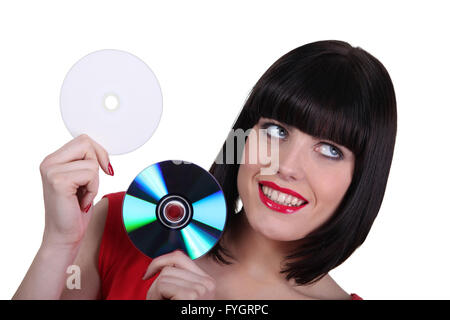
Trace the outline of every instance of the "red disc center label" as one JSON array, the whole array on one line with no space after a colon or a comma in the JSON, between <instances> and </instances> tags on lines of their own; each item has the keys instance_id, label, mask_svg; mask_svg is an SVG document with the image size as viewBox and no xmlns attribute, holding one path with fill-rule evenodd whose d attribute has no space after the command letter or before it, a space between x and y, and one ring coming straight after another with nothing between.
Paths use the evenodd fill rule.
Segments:
<instances>
[{"instance_id":1,"label":"red disc center label","mask_svg":"<svg viewBox=\"0 0 450 320\"><path fill-rule=\"evenodd\" d=\"M172 222L176 222L183 218L185 211L184 207L181 205L177 203L170 203L165 207L164 212L164 214L168 220Z\"/></svg>"}]
</instances>

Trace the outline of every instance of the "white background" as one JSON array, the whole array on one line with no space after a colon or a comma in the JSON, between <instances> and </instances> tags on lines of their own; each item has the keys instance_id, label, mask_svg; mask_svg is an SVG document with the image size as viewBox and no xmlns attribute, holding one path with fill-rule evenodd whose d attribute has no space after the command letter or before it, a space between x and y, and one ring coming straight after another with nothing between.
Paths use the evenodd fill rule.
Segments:
<instances>
[{"instance_id":1,"label":"white background","mask_svg":"<svg viewBox=\"0 0 450 320\"><path fill-rule=\"evenodd\" d=\"M143 147L129 154L110 157L116 176L101 175L98 201L103 194L125 190L140 171L154 162L169 159L183 159L209 168L252 87L266 69L283 54L300 45L317 40L338 39L363 48L379 59L389 71L396 90L398 106L398 137L390 178L381 211L365 243L346 262L330 274L348 292L355 292L367 299L449 299L450 263L449 157L449 51L448 32L450 25L443 1L315 1L311 4L298 1L159 1L1 1L0 8L0 131L1 146L0 169L1 221L0 244L0 298L10 299L29 266L40 244L44 222L44 211L39 165L45 156L72 139L64 125L59 110L59 92L66 73L75 62L90 52L110 48L128 51L143 59L156 74L163 92L163 113L160 124L154 135Z\"/></svg>"}]
</instances>

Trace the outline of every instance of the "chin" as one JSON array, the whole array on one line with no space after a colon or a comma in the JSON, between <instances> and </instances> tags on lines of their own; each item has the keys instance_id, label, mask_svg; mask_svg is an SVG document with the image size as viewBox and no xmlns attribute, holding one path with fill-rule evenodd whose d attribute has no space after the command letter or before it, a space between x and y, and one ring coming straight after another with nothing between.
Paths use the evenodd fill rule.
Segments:
<instances>
[{"instance_id":1,"label":"chin","mask_svg":"<svg viewBox=\"0 0 450 320\"><path fill-rule=\"evenodd\" d=\"M303 237L299 232L298 227L294 230L292 230L293 226L292 223L285 222L281 222L274 219L267 219L269 218L262 219L258 217L249 217L247 214L247 219L251 228L258 233L262 235L266 238L275 241L285 241L285 242L298 240Z\"/></svg>"}]
</instances>

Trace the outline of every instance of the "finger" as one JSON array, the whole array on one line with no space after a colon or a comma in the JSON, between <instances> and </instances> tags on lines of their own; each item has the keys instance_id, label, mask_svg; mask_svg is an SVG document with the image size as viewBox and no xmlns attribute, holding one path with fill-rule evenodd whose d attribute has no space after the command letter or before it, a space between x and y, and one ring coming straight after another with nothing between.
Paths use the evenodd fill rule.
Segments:
<instances>
[{"instance_id":1,"label":"finger","mask_svg":"<svg viewBox=\"0 0 450 320\"><path fill-rule=\"evenodd\" d=\"M176 291L172 298L173 299L178 299L189 300L196 299L205 295L208 289L201 283L180 278L171 276L160 276L158 286L159 291L168 293L169 291L172 292L172 290L166 290L164 286L170 286L171 289L176 287Z\"/></svg>"},{"instance_id":2,"label":"finger","mask_svg":"<svg viewBox=\"0 0 450 320\"><path fill-rule=\"evenodd\" d=\"M90 208L91 207L98 192L99 184L99 179L97 174L93 180L92 180L84 187L86 191L85 192L79 199L80 208L83 212L87 212Z\"/></svg>"},{"instance_id":3,"label":"finger","mask_svg":"<svg viewBox=\"0 0 450 320\"><path fill-rule=\"evenodd\" d=\"M78 169L80 170L64 171L51 171L48 175L47 179L54 192L65 195L81 197L79 200L80 208L83 209L92 202L98 191L99 180L98 179L98 173L96 170L88 169ZM79 191L80 188L84 188L86 190Z\"/></svg>"},{"instance_id":4,"label":"finger","mask_svg":"<svg viewBox=\"0 0 450 320\"><path fill-rule=\"evenodd\" d=\"M92 204L98 192L99 184L99 180L98 173L94 172L91 170L83 169L85 170L79 170L73 171L66 173L68 175L68 179L72 179L77 186L72 187L78 189L74 192L78 195L78 191L82 188L83 193L79 195L79 203L81 211L85 211L89 209L88 206Z\"/></svg>"},{"instance_id":5,"label":"finger","mask_svg":"<svg viewBox=\"0 0 450 320\"><path fill-rule=\"evenodd\" d=\"M78 160L69 162L66 163L56 164L51 167L48 171L48 175L56 172L64 173L62 172L68 172L85 169L94 171L98 173L99 165L98 161L96 160Z\"/></svg>"},{"instance_id":6,"label":"finger","mask_svg":"<svg viewBox=\"0 0 450 320\"><path fill-rule=\"evenodd\" d=\"M159 271L166 266L173 266L186 269L191 271L200 275L210 277L205 272L192 261L189 257L179 250L160 256L152 260L143 278L145 280L151 277Z\"/></svg>"},{"instance_id":7,"label":"finger","mask_svg":"<svg viewBox=\"0 0 450 320\"><path fill-rule=\"evenodd\" d=\"M155 280L150 288L147 293L147 300L154 300L173 299L179 290L179 289L178 285L171 283L161 283L157 280Z\"/></svg>"},{"instance_id":8,"label":"finger","mask_svg":"<svg viewBox=\"0 0 450 320\"><path fill-rule=\"evenodd\" d=\"M161 271L158 277L159 278L169 277L184 280L192 282L190 283L195 283L200 284L205 287L209 290L214 290L214 282L212 278L203 276L185 269L175 268L177 267L165 266Z\"/></svg>"},{"instance_id":9,"label":"finger","mask_svg":"<svg viewBox=\"0 0 450 320\"><path fill-rule=\"evenodd\" d=\"M209 276L200 268L185 254L181 250L176 250L176 251L160 256L152 260L143 278L144 280L151 277L162 269L166 266L172 266L180 268L185 269L203 276Z\"/></svg>"},{"instance_id":10,"label":"finger","mask_svg":"<svg viewBox=\"0 0 450 320\"><path fill-rule=\"evenodd\" d=\"M55 184L54 180L67 184L69 194L76 194L79 200L80 207L84 212L93 201L98 192L99 182L98 168L99 168L98 162L94 160L78 160L67 163L55 165L47 172L47 178L51 184ZM67 191L61 185L57 185L58 191Z\"/></svg>"},{"instance_id":11,"label":"finger","mask_svg":"<svg viewBox=\"0 0 450 320\"><path fill-rule=\"evenodd\" d=\"M110 160L108 152L98 143L94 140L91 140L95 148L96 152L97 158L102 169L105 173L110 175L114 175L114 173L110 164Z\"/></svg>"},{"instance_id":12,"label":"finger","mask_svg":"<svg viewBox=\"0 0 450 320\"><path fill-rule=\"evenodd\" d=\"M200 296L199 292L193 289L192 283L188 283L190 281L182 280L170 277L166 277L161 279L158 278L152 285L147 294L147 299L152 300L160 300L164 299L177 300L191 300L196 299Z\"/></svg>"},{"instance_id":13,"label":"finger","mask_svg":"<svg viewBox=\"0 0 450 320\"><path fill-rule=\"evenodd\" d=\"M110 163L109 155L105 149L87 135L83 134L72 140L67 143L59 149L53 153L46 157L44 161L48 167L55 164L67 163L73 161L87 159L96 160L99 164L102 169L105 173L109 174L108 167Z\"/></svg>"}]
</instances>

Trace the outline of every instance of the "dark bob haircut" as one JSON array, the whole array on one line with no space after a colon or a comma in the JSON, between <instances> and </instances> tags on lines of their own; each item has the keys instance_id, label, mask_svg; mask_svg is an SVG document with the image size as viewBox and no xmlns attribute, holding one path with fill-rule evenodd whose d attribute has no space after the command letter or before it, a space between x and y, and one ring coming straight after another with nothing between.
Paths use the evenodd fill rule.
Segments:
<instances>
[{"instance_id":1,"label":"dark bob haircut","mask_svg":"<svg viewBox=\"0 0 450 320\"><path fill-rule=\"evenodd\" d=\"M394 151L397 125L396 99L392 81L384 66L374 57L359 47L353 47L346 42L331 40L310 43L290 51L274 63L262 76L253 88L227 139L234 139L232 132L240 128L245 131L255 125L261 117L271 118L292 126L314 137L333 141L350 149L355 154L355 165L351 183L341 202L330 219L301 239L298 249L287 256L282 270L287 280L294 278L298 286L314 283L343 262L364 242L382 204ZM221 185L225 194L228 212L225 234L238 222L236 213L238 200L237 177L239 166L239 158L244 150L232 150L236 156L234 163L228 165L224 159L217 158L210 170ZM220 241L208 254L218 262L229 264L232 257ZM227 154L226 140L218 156L223 157Z\"/></svg>"}]
</instances>

